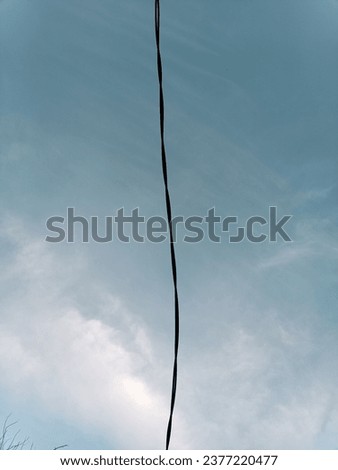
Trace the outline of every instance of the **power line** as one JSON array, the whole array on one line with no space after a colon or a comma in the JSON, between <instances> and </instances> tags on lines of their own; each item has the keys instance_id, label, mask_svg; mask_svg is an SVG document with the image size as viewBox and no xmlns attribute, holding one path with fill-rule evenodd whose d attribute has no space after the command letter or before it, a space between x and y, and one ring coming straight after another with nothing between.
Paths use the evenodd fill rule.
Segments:
<instances>
[{"instance_id":1,"label":"power line","mask_svg":"<svg viewBox=\"0 0 338 470\"><path fill-rule=\"evenodd\" d=\"M162 169L165 194L166 210L169 229L170 251L172 276L174 291L174 308L175 312L174 317L175 321L174 330L174 358L172 378L171 400L169 417L166 436L166 450L169 449L172 427L173 415L175 406L177 382L177 366L178 358L179 336L179 322L180 318L179 311L179 303L177 283L177 276L176 259L173 235L172 220L171 201L168 183L166 150L164 136L164 119L165 115L164 108L164 100L162 72L162 63L160 45L160 0L155 0L155 30L157 54L157 66L159 86L159 101L160 123L161 154L162 158Z\"/></svg>"}]
</instances>

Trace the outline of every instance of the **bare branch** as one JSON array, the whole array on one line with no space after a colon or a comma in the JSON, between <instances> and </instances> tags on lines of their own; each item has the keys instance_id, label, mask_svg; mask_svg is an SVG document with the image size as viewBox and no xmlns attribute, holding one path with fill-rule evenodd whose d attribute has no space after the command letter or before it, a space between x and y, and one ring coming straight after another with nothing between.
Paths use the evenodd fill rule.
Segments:
<instances>
[{"instance_id":1,"label":"bare branch","mask_svg":"<svg viewBox=\"0 0 338 470\"><path fill-rule=\"evenodd\" d=\"M29 444L30 439L26 436L24 439L20 439L21 429L13 430L13 427L19 423L16 421L10 421L11 413L6 418L0 431L0 450L14 450L33 449L33 443ZM53 450L63 449L69 446L66 444L55 447Z\"/></svg>"},{"instance_id":2,"label":"bare branch","mask_svg":"<svg viewBox=\"0 0 338 470\"><path fill-rule=\"evenodd\" d=\"M10 422L11 413L6 418L3 425L0 437L0 450L23 450L30 439L27 437L21 440L20 441L19 435L21 431L20 429L13 434L12 435L12 430L13 426L17 425L17 421ZM31 447L32 449L32 444Z\"/></svg>"},{"instance_id":3,"label":"bare branch","mask_svg":"<svg viewBox=\"0 0 338 470\"><path fill-rule=\"evenodd\" d=\"M69 446L66 444L65 445L61 445L54 448L53 450L58 450Z\"/></svg>"}]
</instances>

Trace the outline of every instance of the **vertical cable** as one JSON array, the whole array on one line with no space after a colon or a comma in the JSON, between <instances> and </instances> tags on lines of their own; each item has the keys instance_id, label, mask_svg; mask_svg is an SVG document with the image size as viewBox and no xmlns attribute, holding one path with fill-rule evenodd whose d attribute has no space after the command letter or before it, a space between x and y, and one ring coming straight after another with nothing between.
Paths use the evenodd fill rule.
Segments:
<instances>
[{"instance_id":1,"label":"vertical cable","mask_svg":"<svg viewBox=\"0 0 338 470\"><path fill-rule=\"evenodd\" d=\"M159 101L160 123L161 154L162 158L162 169L165 194L166 209L169 231L171 266L174 291L175 326L174 327L174 359L172 377L171 404L166 436L166 450L168 450L170 444L173 416L175 404L177 383L177 367L179 340L179 304L177 282L177 276L176 259L173 235L172 220L171 202L168 184L167 169L167 162L164 135L164 100L162 74L162 64L160 46L160 0L155 0L155 30L157 54L157 66L159 86Z\"/></svg>"}]
</instances>

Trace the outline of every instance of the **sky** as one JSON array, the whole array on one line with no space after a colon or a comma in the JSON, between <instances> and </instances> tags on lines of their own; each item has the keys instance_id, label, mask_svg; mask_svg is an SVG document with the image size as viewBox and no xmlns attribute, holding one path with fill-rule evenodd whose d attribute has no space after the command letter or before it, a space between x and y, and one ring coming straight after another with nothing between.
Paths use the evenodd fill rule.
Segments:
<instances>
[{"instance_id":1,"label":"sky","mask_svg":"<svg viewBox=\"0 0 338 470\"><path fill-rule=\"evenodd\" d=\"M178 389L171 444L172 449L338 449L338 418L337 219L338 115L338 2L334 0L161 0L161 42L164 76L168 173L174 215L204 217L211 207L222 217L237 216L242 224L250 216L268 217L270 206L276 206L279 216L293 215L285 227L293 241L230 243L225 236L220 242L185 243L179 235L176 246L181 316ZM173 300L168 243L135 242L85 243L46 243L46 220L53 216L65 217L69 206L83 217L98 216L101 222L122 207L128 215L136 207L145 217L166 216L160 157L158 98L153 1L144 0L0 0L0 261L0 422L11 413L23 436L28 436L35 449L50 449L66 443L70 449L163 449L169 409L173 350Z\"/></svg>"}]
</instances>

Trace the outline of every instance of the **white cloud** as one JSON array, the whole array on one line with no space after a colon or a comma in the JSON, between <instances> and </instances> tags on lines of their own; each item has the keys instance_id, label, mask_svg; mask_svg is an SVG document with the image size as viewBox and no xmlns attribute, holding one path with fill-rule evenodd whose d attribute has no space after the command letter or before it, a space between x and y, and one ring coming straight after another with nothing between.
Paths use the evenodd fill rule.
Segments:
<instances>
[{"instance_id":1,"label":"white cloud","mask_svg":"<svg viewBox=\"0 0 338 470\"><path fill-rule=\"evenodd\" d=\"M163 448L168 414L171 370L163 365L163 354L156 341L156 332L143 322L142 318L127 310L123 301L115 292L107 293L103 286L85 281L88 268L85 261L74 245L71 260L66 255L69 251L55 248L24 233L20 221L8 217L2 229L4 242L13 246L1 273L3 312L0 322L0 383L24 403L38 403L42 411L47 410L75 428L91 430L117 448ZM177 403L172 439L172 448L313 448L320 437L337 429L337 412L333 404L337 382L331 372L337 363L332 353L332 342L328 341L321 347L321 334L313 326L314 312L299 312L299 318L293 318L277 306L266 309L259 307L257 299L246 297L244 289L229 281L227 290L213 278L213 289L208 291L211 296L207 306L194 304L196 319L214 312L215 317L203 332L196 328L192 339L183 325L180 355ZM89 306L75 294L80 287L88 290L93 298ZM213 292L224 293L217 301L211 297ZM203 335L207 335L207 342L203 343Z\"/></svg>"},{"instance_id":2,"label":"white cloud","mask_svg":"<svg viewBox=\"0 0 338 470\"><path fill-rule=\"evenodd\" d=\"M299 261L313 254L310 248L302 245L290 246L285 245L278 249L276 254L268 257L257 264L257 269L269 269L285 265L289 265L291 263Z\"/></svg>"},{"instance_id":3,"label":"white cloud","mask_svg":"<svg viewBox=\"0 0 338 470\"><path fill-rule=\"evenodd\" d=\"M318 437L326 432L327 413L333 414L332 400L336 394L336 380L330 380L330 364L321 363L322 371L310 359L317 349L315 339L306 326L303 332L292 330L292 325L277 318L271 311L272 322L266 321L266 330L251 331L246 327L239 331L229 324L228 331L219 327L224 336L224 343L221 349L216 349L218 345L211 346L209 353L197 355L190 367L193 371L190 376L186 370L182 380L189 389L180 391L185 395L190 422L199 432L195 434L194 446L198 448L218 449L229 448L282 448L315 448ZM333 427L337 426L336 418Z\"/></svg>"},{"instance_id":4,"label":"white cloud","mask_svg":"<svg viewBox=\"0 0 338 470\"><path fill-rule=\"evenodd\" d=\"M156 376L161 365L161 360L156 360L149 335L141 320L128 312L119 298L96 292L98 309L89 317L81 312L81 308L74 308L72 299L63 295L66 282L74 283L74 274L80 266L82 270L85 264L81 259L69 266L64 258L53 255L41 241L24 236L20 222L7 219L4 230L16 247L11 263L2 270L2 281L8 288L15 287L21 294L7 298L5 305L6 310L1 319L1 349L0 380L3 386L15 393L18 400L36 399L44 408L57 414L76 426L95 430L120 448L163 448L165 429L169 404L156 381ZM179 444L182 448L188 445L184 433L180 433ZM184 428L184 424L178 413L176 420L181 422L180 430Z\"/></svg>"},{"instance_id":5,"label":"white cloud","mask_svg":"<svg viewBox=\"0 0 338 470\"><path fill-rule=\"evenodd\" d=\"M330 193L334 188L334 186L330 186L330 187L318 189L313 189L305 191L301 191L295 194L293 198L294 204L299 205L310 203L318 201L321 201L327 198Z\"/></svg>"}]
</instances>

